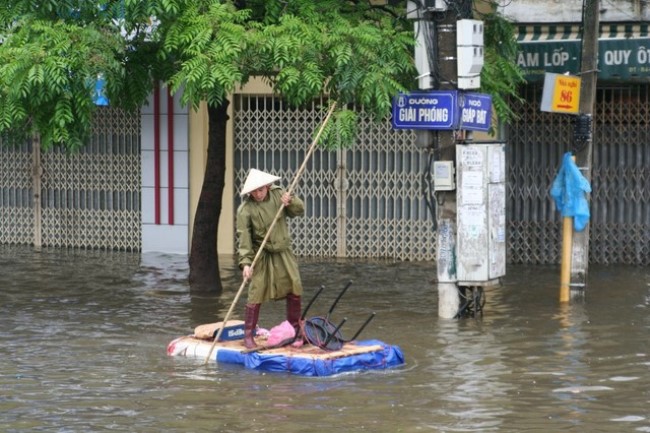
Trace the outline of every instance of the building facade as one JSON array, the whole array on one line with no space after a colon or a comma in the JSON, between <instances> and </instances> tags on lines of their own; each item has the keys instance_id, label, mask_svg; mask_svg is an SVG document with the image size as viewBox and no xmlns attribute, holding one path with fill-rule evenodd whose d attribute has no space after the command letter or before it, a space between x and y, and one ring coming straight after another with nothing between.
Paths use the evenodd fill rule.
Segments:
<instances>
[{"instance_id":1,"label":"building facade","mask_svg":"<svg viewBox=\"0 0 650 433\"><path fill-rule=\"evenodd\" d=\"M649 33L650 9L643 0L601 2L596 101L593 113L593 149L589 261L599 263L650 264L650 195L646 187L650 181L650 37ZM558 263L560 259L561 239L561 218L550 198L549 191L564 153L573 150L574 116L540 111L544 73L549 72L576 75L580 74L581 34L584 1L574 1L512 0L499 10L516 24L520 50L517 62L525 71L528 82L521 91L524 101L515 103L515 110L521 114L520 119L504 127L509 148L508 262L521 263Z\"/></svg>"},{"instance_id":2,"label":"building facade","mask_svg":"<svg viewBox=\"0 0 650 433\"><path fill-rule=\"evenodd\" d=\"M195 112L184 106L163 87L155 89L138 117L127 116L109 107L101 107L90 145L75 156L56 151L41 153L32 142L19 149L0 149L0 243L187 254L206 161L208 121L205 106ZM380 125L363 118L356 144L349 149L315 151L296 189L307 204L307 217L292 221L297 255L315 257L384 258L399 260L435 260L435 203L431 183L432 154L416 146L413 131L393 130L388 120ZM650 141L650 38L648 34L649 8L641 1L609 1L601 7L597 101L594 112L594 157L592 173L590 259L597 263L650 264ZM507 254L509 263L560 263L561 219L548 193L564 153L573 149L573 117L540 111L544 72L578 74L583 1L511 0L499 9L515 23L520 47L518 63L525 70L528 82L521 90L524 102L512 101L521 118L502 128L507 148ZM287 106L260 82L252 82L232 95L229 111L226 184L219 229L219 254L233 254L235 249L234 221L240 187L250 167L274 172L283 178L280 183L286 187L296 174L315 131L324 116L325 99L298 110Z\"/></svg>"}]
</instances>

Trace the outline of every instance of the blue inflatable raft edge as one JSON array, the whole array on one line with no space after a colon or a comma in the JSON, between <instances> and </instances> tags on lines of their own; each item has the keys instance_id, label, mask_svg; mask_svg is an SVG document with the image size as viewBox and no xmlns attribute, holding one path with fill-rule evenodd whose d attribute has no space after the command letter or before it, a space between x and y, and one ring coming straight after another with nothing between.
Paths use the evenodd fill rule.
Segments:
<instances>
[{"instance_id":1,"label":"blue inflatable raft edge","mask_svg":"<svg viewBox=\"0 0 650 433\"><path fill-rule=\"evenodd\" d=\"M216 361L220 363L240 364L248 369L272 372L282 372L305 376L329 376L348 372L386 369L396 367L404 364L404 356L399 346L390 345L378 340L364 340L355 343L361 346L376 345L381 346L382 350L339 357L331 359L323 359L286 356L282 354L261 352L243 353L233 350L219 349L216 354Z\"/></svg>"}]
</instances>

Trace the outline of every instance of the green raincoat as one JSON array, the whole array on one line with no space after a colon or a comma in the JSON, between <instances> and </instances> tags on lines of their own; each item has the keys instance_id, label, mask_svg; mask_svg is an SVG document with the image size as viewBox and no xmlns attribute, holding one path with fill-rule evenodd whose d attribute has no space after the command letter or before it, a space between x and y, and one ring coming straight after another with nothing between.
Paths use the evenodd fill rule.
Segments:
<instances>
[{"instance_id":1,"label":"green raincoat","mask_svg":"<svg viewBox=\"0 0 650 433\"><path fill-rule=\"evenodd\" d=\"M248 303L262 303L266 301L282 299L292 293L301 297L303 289L297 262L291 247L291 239L288 228L286 217L302 216L304 212L304 203L295 196L289 206L285 207L274 227L260 256L255 264L253 274L248 291ZM262 242L279 209L282 205L281 197L284 192L279 186L272 186L265 200L259 203L247 196L237 210L238 258L238 262L240 269L247 265L251 265Z\"/></svg>"}]
</instances>

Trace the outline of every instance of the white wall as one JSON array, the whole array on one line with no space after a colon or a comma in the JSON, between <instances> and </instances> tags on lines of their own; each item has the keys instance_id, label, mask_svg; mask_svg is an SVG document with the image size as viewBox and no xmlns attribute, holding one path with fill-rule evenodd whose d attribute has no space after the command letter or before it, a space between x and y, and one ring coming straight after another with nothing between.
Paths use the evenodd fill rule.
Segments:
<instances>
[{"instance_id":1,"label":"white wall","mask_svg":"<svg viewBox=\"0 0 650 433\"><path fill-rule=\"evenodd\" d=\"M180 93L175 96L171 108L168 103L167 87L160 87L159 120L159 151L155 151L155 118L154 95L150 95L148 104L142 107L141 114L142 202L142 252L160 252L182 254L189 254L189 246L189 120L188 109L180 105ZM170 120L173 120L173 173L170 173L169 155L170 143L168 129ZM156 153L158 154L159 181L156 183ZM170 184L173 184L173 198L169 198ZM156 205L156 195L157 191L159 195L158 207ZM159 220L155 221L158 213Z\"/></svg>"},{"instance_id":2,"label":"white wall","mask_svg":"<svg viewBox=\"0 0 650 433\"><path fill-rule=\"evenodd\" d=\"M524 23L544 23L581 22L583 0L510 0L499 6L498 10L512 21ZM647 5L647 0L600 0L600 22L609 22L650 20L650 5Z\"/></svg>"}]
</instances>

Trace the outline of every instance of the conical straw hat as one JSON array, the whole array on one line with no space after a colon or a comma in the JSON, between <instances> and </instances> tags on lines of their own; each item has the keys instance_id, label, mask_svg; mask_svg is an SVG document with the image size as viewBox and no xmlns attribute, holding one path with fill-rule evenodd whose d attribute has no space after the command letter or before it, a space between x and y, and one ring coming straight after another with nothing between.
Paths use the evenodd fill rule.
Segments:
<instances>
[{"instance_id":1,"label":"conical straw hat","mask_svg":"<svg viewBox=\"0 0 650 433\"><path fill-rule=\"evenodd\" d=\"M282 178L253 168L250 171L247 177L243 187L240 193L241 197L259 188L270 184Z\"/></svg>"}]
</instances>

